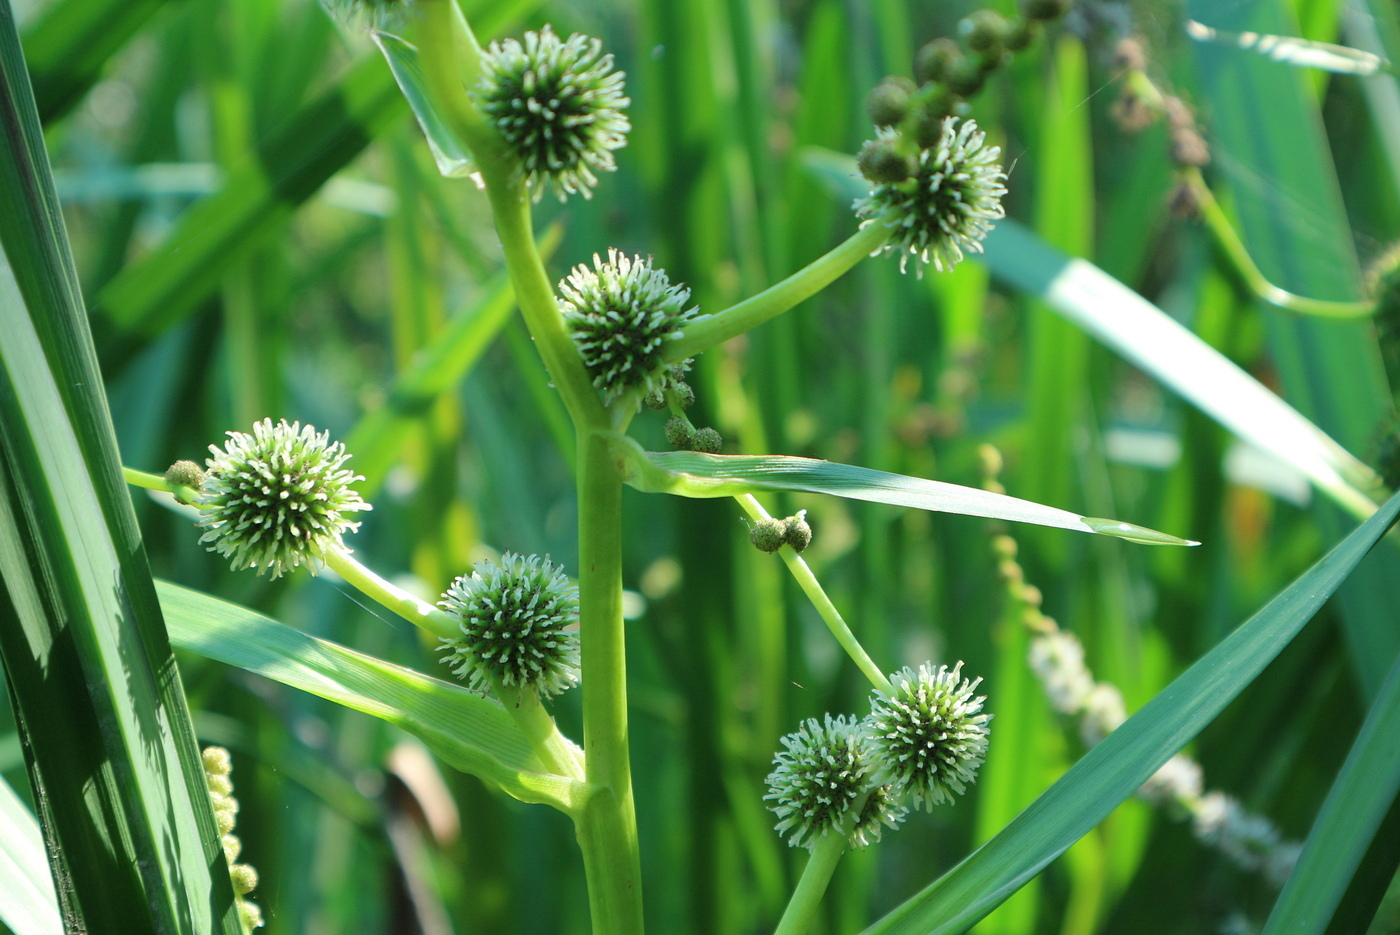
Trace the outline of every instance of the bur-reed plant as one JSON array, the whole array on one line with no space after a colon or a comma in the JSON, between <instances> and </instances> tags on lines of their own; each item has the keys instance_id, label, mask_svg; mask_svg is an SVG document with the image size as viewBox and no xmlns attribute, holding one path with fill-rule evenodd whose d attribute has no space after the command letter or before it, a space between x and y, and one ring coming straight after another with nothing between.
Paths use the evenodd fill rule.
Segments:
<instances>
[{"instance_id":1,"label":"bur-reed plant","mask_svg":"<svg viewBox=\"0 0 1400 935\"><path fill-rule=\"evenodd\" d=\"M1188 543L1143 527L1083 516L991 493L814 459L740 453L747 446L691 419L692 403L713 411L726 386L702 355L781 317L871 254L894 253L918 272L951 273L1003 217L1008 183L997 149L965 108L990 76L1052 29L1069 4L1031 3L1018 18L977 10L947 39L920 50L913 77L882 80L868 101L874 137L846 167L860 189L848 239L787 278L715 312L690 301L690 289L648 256L596 241L583 249L594 258L553 283L533 231L533 205L549 194L571 204L607 184L632 128L629 93L601 41L544 27L482 45L453 1L420 0L411 4L374 4L379 43L445 175L472 176L485 190L516 302L569 420L556 434L572 462L577 508L576 585L549 557L508 553L479 561L433 602L377 573L359 555L361 496L354 449L309 426L263 419L232 430L203 466L178 463L163 479L127 470L129 482L173 494L203 529L203 541L239 568L273 579L329 570L347 586L419 626L462 688L285 629L265 618L168 585L159 591L177 643L396 723L419 736L448 764L524 802L549 804L572 820L580 846L593 931L641 931L644 836L635 816L629 699L622 487L694 498L733 498L750 520L745 568L779 557L855 670L869 683L869 716L803 710L772 762L767 799L783 839L811 852L777 929L802 932L817 924L827 885L847 849L885 846L910 807L944 807L973 784L1008 715L989 719L981 677L965 677L957 643L918 658L865 644L834 601L800 552L822 548L823 522L816 506L774 518L757 498L779 490L1029 522L1157 544ZM1096 685L1085 670L1086 692L1058 707L1097 724L1094 752L1000 834L933 886L874 924L878 931L961 930L976 922L1143 783L1160 777L1170 757L1247 684L1342 580L1394 516L1389 505L1127 724L1122 707L1092 708ZM1318 433L1320 487L1358 514L1374 513L1366 473L1352 468ZM665 437L675 451L647 452L638 441L664 433L634 422L643 407L666 411ZM561 708L575 682L582 697L579 742L567 738ZM251 880L244 864L233 875L240 896Z\"/></svg>"}]
</instances>

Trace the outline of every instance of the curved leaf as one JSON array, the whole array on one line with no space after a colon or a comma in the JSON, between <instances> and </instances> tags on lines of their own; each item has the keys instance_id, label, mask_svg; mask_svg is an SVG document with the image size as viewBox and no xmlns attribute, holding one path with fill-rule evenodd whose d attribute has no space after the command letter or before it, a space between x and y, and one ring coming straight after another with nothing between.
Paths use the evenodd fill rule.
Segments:
<instances>
[{"instance_id":1,"label":"curved leaf","mask_svg":"<svg viewBox=\"0 0 1400 935\"><path fill-rule=\"evenodd\" d=\"M925 935L964 932L1017 890L1104 818L1222 711L1301 630L1400 514L1400 497L1396 495L1313 566L1098 745L999 834L943 876L867 930L868 935Z\"/></svg>"},{"instance_id":2,"label":"curved leaf","mask_svg":"<svg viewBox=\"0 0 1400 935\"><path fill-rule=\"evenodd\" d=\"M408 103L425 137L440 174L448 178L469 177L475 170L469 150L439 112L426 87L416 47L395 35L377 30L372 32L372 37L387 62L396 82Z\"/></svg>"},{"instance_id":3,"label":"curved leaf","mask_svg":"<svg viewBox=\"0 0 1400 935\"><path fill-rule=\"evenodd\" d=\"M984 490L810 458L773 455L715 455L686 451L660 453L644 451L624 436L614 436L625 482L636 489L695 498L711 498L774 490L801 491L912 508L1015 521L1116 537L1146 544L1193 545L1197 543L1122 521L1089 517Z\"/></svg>"},{"instance_id":4,"label":"curved leaf","mask_svg":"<svg viewBox=\"0 0 1400 935\"><path fill-rule=\"evenodd\" d=\"M451 766L499 785L507 793L523 801L548 803L567 811L578 804L579 783L548 773L519 728L499 703L479 693L303 633L247 609L167 582L156 582L172 642L180 648L243 669L389 722L419 737Z\"/></svg>"}]
</instances>

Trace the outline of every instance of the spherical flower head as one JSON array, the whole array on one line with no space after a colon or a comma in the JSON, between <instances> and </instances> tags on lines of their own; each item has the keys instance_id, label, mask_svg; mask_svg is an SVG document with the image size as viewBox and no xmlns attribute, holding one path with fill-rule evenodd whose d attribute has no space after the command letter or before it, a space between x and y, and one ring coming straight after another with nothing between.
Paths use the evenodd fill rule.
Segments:
<instances>
[{"instance_id":1,"label":"spherical flower head","mask_svg":"<svg viewBox=\"0 0 1400 935\"><path fill-rule=\"evenodd\" d=\"M907 809L900 803L900 797L890 785L872 787L849 835L849 843L851 847L861 849L879 841L885 828L895 828L903 821L907 814Z\"/></svg>"},{"instance_id":2,"label":"spherical flower head","mask_svg":"<svg viewBox=\"0 0 1400 935\"><path fill-rule=\"evenodd\" d=\"M999 147L989 146L974 121L949 117L943 120L940 137L935 144L920 151L915 174L902 181L878 185L869 195L854 202L863 227L878 223L889 230L889 240L877 252L900 252L902 272L910 257L944 272L951 270L968 252L981 253L981 241L992 228L991 221L1005 216L999 199L1006 193L1004 172L996 161L1000 153ZM892 131L881 130L882 138Z\"/></svg>"},{"instance_id":3,"label":"spherical flower head","mask_svg":"<svg viewBox=\"0 0 1400 935\"><path fill-rule=\"evenodd\" d=\"M623 111L631 102L623 93L624 73L613 71L613 55L601 53L601 41L577 34L562 42L547 25L539 32L526 32L523 43L514 39L493 42L482 57L482 76L472 92L474 101L519 158L525 181L538 202L546 186L551 186L561 201L576 191L588 199L598 182L596 172L616 171L612 151L624 146L630 124Z\"/></svg>"},{"instance_id":4,"label":"spherical flower head","mask_svg":"<svg viewBox=\"0 0 1400 935\"><path fill-rule=\"evenodd\" d=\"M330 444L329 433L316 433L314 426L265 419L254 425L252 434L228 431L229 440L223 449L210 445L213 458L207 459L208 475L196 503L203 513L198 524L206 530L199 541L213 543L206 548L228 557L235 570L252 567L275 578L304 563L315 574L327 551L343 546L342 534L360 527L353 514L371 509L350 485L365 478L343 467L349 457L341 443Z\"/></svg>"},{"instance_id":5,"label":"spherical flower head","mask_svg":"<svg viewBox=\"0 0 1400 935\"><path fill-rule=\"evenodd\" d=\"M546 698L577 684L579 655L578 634L567 629L578 621L577 590L558 566L538 556L527 557L507 552L498 563L480 561L471 575L455 579L439 605L460 620L461 636L443 640L441 650L450 654L443 661L475 689L486 691L495 683L533 689Z\"/></svg>"},{"instance_id":6,"label":"spherical flower head","mask_svg":"<svg viewBox=\"0 0 1400 935\"><path fill-rule=\"evenodd\" d=\"M980 713L986 696L972 695L981 680L960 679L961 661L951 670L942 665L935 671L923 664L917 672L908 667L891 676L891 692L872 691L872 710L863 723L871 743L871 756L876 768L871 781L912 797L915 806L922 804L927 810L962 793L973 781L986 753L989 715Z\"/></svg>"},{"instance_id":7,"label":"spherical flower head","mask_svg":"<svg viewBox=\"0 0 1400 935\"><path fill-rule=\"evenodd\" d=\"M580 263L559 285L561 309L568 328L584 360L594 385L609 403L630 390L641 389L641 396L663 392L679 379L674 368L666 365L661 357L666 341L683 336L682 326L696 319L696 307L686 308L690 293L683 284L672 285L664 271L651 266L650 258L629 257L610 248L606 262L595 253L593 270Z\"/></svg>"},{"instance_id":8,"label":"spherical flower head","mask_svg":"<svg viewBox=\"0 0 1400 935\"><path fill-rule=\"evenodd\" d=\"M775 769L767 777L769 792L764 798L772 804L767 807L780 817L775 829L787 838L789 845L813 850L822 837L839 829L854 802L872 786L867 777L870 768L863 738L857 722L843 715L834 718L828 713L822 723L813 718L805 721L798 730L781 738L784 749L774 756ZM867 826L864 833L869 834L873 831Z\"/></svg>"}]
</instances>

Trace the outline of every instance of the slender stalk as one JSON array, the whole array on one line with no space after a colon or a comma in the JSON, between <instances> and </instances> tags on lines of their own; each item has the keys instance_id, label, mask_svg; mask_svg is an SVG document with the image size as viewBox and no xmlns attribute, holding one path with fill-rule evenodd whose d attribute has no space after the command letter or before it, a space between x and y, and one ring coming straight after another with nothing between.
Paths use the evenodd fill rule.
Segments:
<instances>
[{"instance_id":1,"label":"slender stalk","mask_svg":"<svg viewBox=\"0 0 1400 935\"><path fill-rule=\"evenodd\" d=\"M1291 293L1270 283L1253 261L1242 241L1197 168L1182 168L1181 174L1203 218L1219 245L1251 290L1263 300L1283 309L1299 314L1340 319L1362 318L1371 316L1377 311L1374 301L1340 301L1313 299Z\"/></svg>"},{"instance_id":2,"label":"slender stalk","mask_svg":"<svg viewBox=\"0 0 1400 935\"><path fill-rule=\"evenodd\" d=\"M632 788L627 717L626 673L622 605L621 548L621 482L605 433L581 432L579 437L578 496L579 521L581 666L586 678L583 688L584 743L587 782L600 790L589 801L577 824L589 886L593 931L622 934L643 932L640 866Z\"/></svg>"},{"instance_id":3,"label":"slender stalk","mask_svg":"<svg viewBox=\"0 0 1400 935\"><path fill-rule=\"evenodd\" d=\"M492 679L491 690L526 736L544 764L555 773L578 780L584 779L584 758L581 750L560 732L554 719L545 708L536 690L502 683L499 679Z\"/></svg>"},{"instance_id":4,"label":"slender stalk","mask_svg":"<svg viewBox=\"0 0 1400 935\"><path fill-rule=\"evenodd\" d=\"M778 551L794 578L817 610L838 642L874 687L889 694L893 691L892 684L863 648L802 557L786 546ZM772 518L766 510L752 494L740 494L734 498L754 521Z\"/></svg>"},{"instance_id":5,"label":"slender stalk","mask_svg":"<svg viewBox=\"0 0 1400 935\"><path fill-rule=\"evenodd\" d=\"M805 867L797 885L773 935L803 935L811 928L833 874L847 848L847 835L843 832L829 833L820 838ZM851 807L851 813L857 816L864 807L866 796L862 796Z\"/></svg>"},{"instance_id":6,"label":"slender stalk","mask_svg":"<svg viewBox=\"0 0 1400 935\"><path fill-rule=\"evenodd\" d=\"M725 310L686 326L684 335L668 344L664 356L666 361L675 362L695 356L707 349L748 331L786 311L825 288L886 242L890 234L889 229L878 223L872 223L859 230L844 242L795 273L765 290Z\"/></svg>"},{"instance_id":7,"label":"slender stalk","mask_svg":"<svg viewBox=\"0 0 1400 935\"><path fill-rule=\"evenodd\" d=\"M459 623L453 616L414 596L380 577L353 557L343 546L327 550L324 557L326 565L359 591L404 619L438 637L451 638L460 633Z\"/></svg>"}]
</instances>

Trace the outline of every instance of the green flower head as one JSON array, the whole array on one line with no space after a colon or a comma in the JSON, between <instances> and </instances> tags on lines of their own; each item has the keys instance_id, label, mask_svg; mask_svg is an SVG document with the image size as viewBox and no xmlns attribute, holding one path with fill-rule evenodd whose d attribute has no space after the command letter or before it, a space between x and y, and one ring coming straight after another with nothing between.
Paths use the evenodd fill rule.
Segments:
<instances>
[{"instance_id":1,"label":"green flower head","mask_svg":"<svg viewBox=\"0 0 1400 935\"><path fill-rule=\"evenodd\" d=\"M982 679L960 681L961 662L951 670L942 665L935 671L923 664L917 672L908 667L891 676L892 690L888 694L878 689L871 693L872 710L863 723L871 745L871 759L876 764L872 782L891 785L896 793L910 795L915 803L931 810L933 805L953 801L954 794L962 794L975 780L977 770L986 754L989 715L980 713L985 697L972 695Z\"/></svg>"},{"instance_id":2,"label":"green flower head","mask_svg":"<svg viewBox=\"0 0 1400 935\"><path fill-rule=\"evenodd\" d=\"M790 846L813 849L821 838L840 829L855 800L873 787L868 778L870 767L864 740L857 722L844 716L834 718L828 713L823 722L807 719L797 731L781 738L784 749L774 756L775 769L766 777L770 792L763 798L772 803L767 807L780 817L775 829L787 837ZM857 822L864 838L868 839L875 831L868 822ZM881 820L877 814L872 820L878 825Z\"/></svg>"},{"instance_id":3,"label":"green flower head","mask_svg":"<svg viewBox=\"0 0 1400 935\"><path fill-rule=\"evenodd\" d=\"M482 58L482 76L472 93L473 99L520 160L524 178L538 202L546 186L551 186L561 201L576 191L588 199L598 182L596 173L616 171L612 151L624 146L631 125L623 111L631 102L623 93L623 72L613 72L613 55L601 53L601 41L577 34L562 42L547 25L539 32L526 32L523 43L512 38L492 43Z\"/></svg>"},{"instance_id":4,"label":"green flower head","mask_svg":"<svg viewBox=\"0 0 1400 935\"><path fill-rule=\"evenodd\" d=\"M686 308L691 293L683 284L672 285L665 272L652 266L649 258L629 257L610 248L606 262L595 253L592 270L580 263L559 285L561 309L569 331L598 390L608 403L632 389L641 389L641 396L663 392L680 381L677 368L665 365L662 355L667 341L683 336L682 326L697 318L695 307Z\"/></svg>"},{"instance_id":5,"label":"green flower head","mask_svg":"<svg viewBox=\"0 0 1400 935\"><path fill-rule=\"evenodd\" d=\"M316 433L314 426L265 419L254 425L252 435L230 430L225 448L210 445L207 477L195 504L203 511L198 524L206 530L199 541L230 559L234 570L250 567L277 577L302 564L308 565L314 575L329 549L343 547L342 535L360 527L353 514L371 509L350 485L365 478L342 466L349 457L342 444L329 442L329 433Z\"/></svg>"},{"instance_id":6,"label":"green flower head","mask_svg":"<svg viewBox=\"0 0 1400 935\"><path fill-rule=\"evenodd\" d=\"M1002 168L996 161L1001 149L986 145L985 136L974 121L950 117L943 119L941 135L931 147L920 150L915 171L906 179L878 184L869 195L856 201L854 207L863 227L878 223L889 230L888 242L874 253L899 252L902 272L911 257L942 272L950 271L968 253L982 253L981 241L992 228L992 221L1005 216L999 199L1006 193ZM880 139L894 139L894 131L880 130Z\"/></svg>"},{"instance_id":7,"label":"green flower head","mask_svg":"<svg viewBox=\"0 0 1400 935\"><path fill-rule=\"evenodd\" d=\"M567 629L578 622L577 590L559 568L540 556L526 557L506 552L498 563L481 561L471 575L455 579L439 605L459 619L461 635L444 639L440 650L450 653L443 661L475 689L488 690L493 682L531 688L546 698L577 684L579 655L578 633Z\"/></svg>"}]
</instances>

